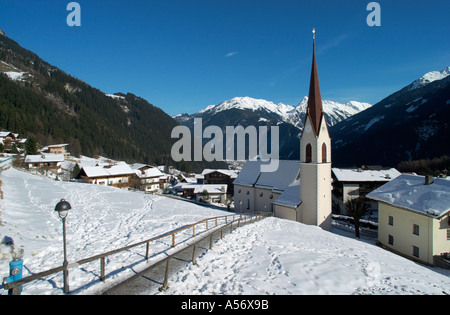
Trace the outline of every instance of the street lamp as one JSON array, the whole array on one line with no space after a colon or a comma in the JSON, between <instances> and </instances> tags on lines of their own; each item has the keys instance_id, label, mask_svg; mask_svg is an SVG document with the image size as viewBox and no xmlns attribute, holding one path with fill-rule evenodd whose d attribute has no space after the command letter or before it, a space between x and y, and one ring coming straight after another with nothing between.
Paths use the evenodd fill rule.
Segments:
<instances>
[{"instance_id":1,"label":"street lamp","mask_svg":"<svg viewBox=\"0 0 450 315\"><path fill-rule=\"evenodd\" d=\"M64 293L69 293L68 272L68 268L67 270L68 264L67 258L66 241L66 218L70 209L72 209L70 203L69 203L64 199L63 199L55 206L55 211L58 212L59 217L62 219L63 225L63 239L64 259L63 266L65 267L63 271Z\"/></svg>"}]
</instances>

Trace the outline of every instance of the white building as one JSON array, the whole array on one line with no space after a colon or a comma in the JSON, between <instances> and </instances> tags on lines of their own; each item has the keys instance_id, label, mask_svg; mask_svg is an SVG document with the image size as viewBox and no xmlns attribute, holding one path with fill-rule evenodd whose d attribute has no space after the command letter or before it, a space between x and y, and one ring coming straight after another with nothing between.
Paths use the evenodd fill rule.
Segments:
<instances>
[{"instance_id":1,"label":"white building","mask_svg":"<svg viewBox=\"0 0 450 315\"><path fill-rule=\"evenodd\" d=\"M66 157L62 154L41 154L39 155L27 155L25 159L25 164L28 169L42 169L46 171L50 171L57 174L61 173L62 164Z\"/></svg>"},{"instance_id":2,"label":"white building","mask_svg":"<svg viewBox=\"0 0 450 315\"><path fill-rule=\"evenodd\" d=\"M299 171L300 165L299 161L294 161L280 160L278 169L274 172L261 172L261 166L266 163L259 160L253 160L247 162L237 178L234 182L234 200L235 210L241 212L270 212L274 211L274 203L283 193L289 187L296 186L299 194Z\"/></svg>"},{"instance_id":3,"label":"white building","mask_svg":"<svg viewBox=\"0 0 450 315\"><path fill-rule=\"evenodd\" d=\"M129 187L133 185L131 178L136 175L133 170L125 163L119 163L118 165L108 166L101 166L83 167L80 172L77 178L85 180L92 184L103 185L107 185L117 187Z\"/></svg>"},{"instance_id":4,"label":"white building","mask_svg":"<svg viewBox=\"0 0 450 315\"><path fill-rule=\"evenodd\" d=\"M433 266L435 258L444 255L450 258L450 180L438 178L434 179L421 176L404 174L368 194L368 198L378 201L379 205L378 240L384 247L408 257Z\"/></svg>"},{"instance_id":5,"label":"white building","mask_svg":"<svg viewBox=\"0 0 450 315\"><path fill-rule=\"evenodd\" d=\"M131 166L138 179L138 186L146 192L153 193L165 188L164 186L167 181L168 176L161 172L157 167L153 167L148 165L139 164L139 165L135 164Z\"/></svg>"},{"instance_id":6,"label":"white building","mask_svg":"<svg viewBox=\"0 0 450 315\"><path fill-rule=\"evenodd\" d=\"M332 168L333 184L333 207L334 213L342 214L346 214L346 210L345 203L349 200L364 196L401 175L399 171L394 168L383 170L384 169L373 170L358 168L360 169L350 169ZM369 208L370 217L376 220L378 216L378 207L376 202L367 200Z\"/></svg>"}]
</instances>

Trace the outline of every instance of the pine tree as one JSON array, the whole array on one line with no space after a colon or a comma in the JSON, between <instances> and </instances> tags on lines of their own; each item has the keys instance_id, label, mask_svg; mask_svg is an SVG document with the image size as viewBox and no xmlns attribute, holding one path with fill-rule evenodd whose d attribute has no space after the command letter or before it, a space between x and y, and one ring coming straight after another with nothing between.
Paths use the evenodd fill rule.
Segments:
<instances>
[{"instance_id":1,"label":"pine tree","mask_svg":"<svg viewBox=\"0 0 450 315\"><path fill-rule=\"evenodd\" d=\"M35 155L38 153L37 150L37 144L36 139L32 136L30 137L29 137L26 143L26 155Z\"/></svg>"}]
</instances>

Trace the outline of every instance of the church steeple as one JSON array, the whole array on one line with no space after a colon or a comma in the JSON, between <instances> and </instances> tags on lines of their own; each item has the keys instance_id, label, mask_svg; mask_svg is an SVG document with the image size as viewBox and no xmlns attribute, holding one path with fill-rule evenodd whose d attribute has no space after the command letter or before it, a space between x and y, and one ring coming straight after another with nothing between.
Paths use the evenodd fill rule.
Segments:
<instances>
[{"instance_id":1,"label":"church steeple","mask_svg":"<svg viewBox=\"0 0 450 315\"><path fill-rule=\"evenodd\" d=\"M322 119L323 113L323 108L319 80L317 66L315 50L315 29L313 29L313 60L311 74L309 95L307 111L307 116L310 117L313 129L316 136L319 134L320 128L320 124Z\"/></svg>"},{"instance_id":2,"label":"church steeple","mask_svg":"<svg viewBox=\"0 0 450 315\"><path fill-rule=\"evenodd\" d=\"M331 141L325 119L320 89L315 50L315 30L313 30L314 35L313 48L313 58L308 106L304 129L300 142L300 161L301 165L300 178L300 199L302 203L297 214L297 219L302 223L319 226L326 230L331 230L332 197L331 178L332 169L331 150Z\"/></svg>"}]
</instances>

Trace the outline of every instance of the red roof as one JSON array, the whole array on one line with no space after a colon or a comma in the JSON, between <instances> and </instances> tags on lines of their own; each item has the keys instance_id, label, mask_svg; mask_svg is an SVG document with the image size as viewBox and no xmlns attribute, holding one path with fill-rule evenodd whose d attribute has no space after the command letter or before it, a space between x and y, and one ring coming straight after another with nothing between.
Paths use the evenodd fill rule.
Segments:
<instances>
[{"instance_id":1,"label":"red roof","mask_svg":"<svg viewBox=\"0 0 450 315\"><path fill-rule=\"evenodd\" d=\"M319 134L320 126L323 114L323 108L321 95L320 88L319 79L317 67L315 51L315 39L313 45L313 61L311 75L309 96L307 112L307 117L309 116L311 120L312 126L316 136Z\"/></svg>"}]
</instances>

